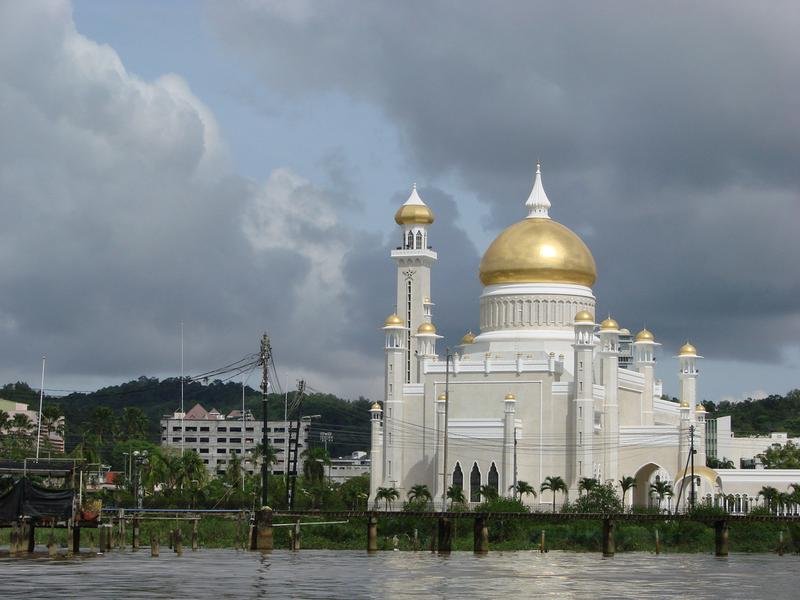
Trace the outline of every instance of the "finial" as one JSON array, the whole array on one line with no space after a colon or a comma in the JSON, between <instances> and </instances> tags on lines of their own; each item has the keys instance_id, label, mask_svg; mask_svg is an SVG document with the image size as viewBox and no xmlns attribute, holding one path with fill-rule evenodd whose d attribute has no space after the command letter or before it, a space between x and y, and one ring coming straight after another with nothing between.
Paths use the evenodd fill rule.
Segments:
<instances>
[{"instance_id":1,"label":"finial","mask_svg":"<svg viewBox=\"0 0 800 600\"><path fill-rule=\"evenodd\" d=\"M551 204L544 190L541 179L541 163L537 160L536 172L533 187L526 202L526 206L529 210L528 218L549 218L548 210Z\"/></svg>"},{"instance_id":2,"label":"finial","mask_svg":"<svg viewBox=\"0 0 800 600\"><path fill-rule=\"evenodd\" d=\"M412 185L412 189L415 190L416 190L416 183L415 181Z\"/></svg>"}]
</instances>

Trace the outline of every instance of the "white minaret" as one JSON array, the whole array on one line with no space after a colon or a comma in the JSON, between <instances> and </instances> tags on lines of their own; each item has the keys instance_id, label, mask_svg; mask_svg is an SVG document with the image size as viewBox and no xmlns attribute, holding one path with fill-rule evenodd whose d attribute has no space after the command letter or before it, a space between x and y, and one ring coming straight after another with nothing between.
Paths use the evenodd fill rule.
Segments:
<instances>
[{"instance_id":1,"label":"white minaret","mask_svg":"<svg viewBox=\"0 0 800 600\"><path fill-rule=\"evenodd\" d=\"M401 483L403 450L399 424L403 421L404 404L403 391L404 381L407 331L406 322L396 314L391 314L385 321L383 329L385 333L385 395L383 419L383 467L381 471L382 486L400 488Z\"/></svg>"},{"instance_id":2,"label":"white minaret","mask_svg":"<svg viewBox=\"0 0 800 600\"><path fill-rule=\"evenodd\" d=\"M437 398L435 403L436 409L436 470L434 478L433 492L434 502L439 503L446 491L442 489L444 483L443 474L450 467L444 464L444 443L445 421L445 415L446 393L441 393Z\"/></svg>"},{"instance_id":3,"label":"white minaret","mask_svg":"<svg viewBox=\"0 0 800 600\"><path fill-rule=\"evenodd\" d=\"M697 379L698 375L697 360L703 358L697 354L697 349L691 344L687 342L680 349L677 357L679 362L680 396L681 406L685 405L688 409L688 417L690 424L695 426L694 439L696 452L695 459L695 465L705 466L705 415L704 408L701 412L702 405L697 406ZM687 430L686 439L682 437L681 441L686 444L688 453L689 439Z\"/></svg>"},{"instance_id":4,"label":"white minaret","mask_svg":"<svg viewBox=\"0 0 800 600\"><path fill-rule=\"evenodd\" d=\"M383 439L382 410L379 403L375 402L370 409L371 429L370 480L370 491L369 504L373 505L377 490L383 482Z\"/></svg>"},{"instance_id":5,"label":"white minaret","mask_svg":"<svg viewBox=\"0 0 800 600\"><path fill-rule=\"evenodd\" d=\"M654 383L655 347L659 345L655 340L652 333L644 327L635 337L633 345L634 365L637 371L644 376L644 387L642 395L640 410L641 425L653 425Z\"/></svg>"},{"instance_id":6,"label":"white minaret","mask_svg":"<svg viewBox=\"0 0 800 600\"><path fill-rule=\"evenodd\" d=\"M618 470L619 454L619 417L618 394L619 344L619 324L609 316L600 324L600 352L602 364L602 382L604 387L605 395L603 406L603 421L601 431L601 445L603 452L603 479L612 482L616 487L619 476Z\"/></svg>"},{"instance_id":7,"label":"white minaret","mask_svg":"<svg viewBox=\"0 0 800 600\"><path fill-rule=\"evenodd\" d=\"M581 311L576 314L574 321L574 391L570 408L572 413L569 420L572 425L574 457L569 484L570 492L577 492L578 481L582 478L590 478L594 476L593 454L592 450L593 442L594 416L592 387L593 383L594 317L587 311Z\"/></svg>"},{"instance_id":8,"label":"white minaret","mask_svg":"<svg viewBox=\"0 0 800 600\"><path fill-rule=\"evenodd\" d=\"M508 489L515 483L514 472L514 449L516 418L516 398L514 394L509 393L505 396L504 403L504 427L503 434L504 438L503 461L503 466L501 478L501 494L505 494Z\"/></svg>"},{"instance_id":9,"label":"white minaret","mask_svg":"<svg viewBox=\"0 0 800 600\"><path fill-rule=\"evenodd\" d=\"M419 349L414 334L423 323L430 322L430 296L430 270L438 255L428 246L428 226L434 222L434 215L428 206L423 202L414 185L407 201L400 207L395 215L395 220L402 230L402 243L390 253L397 266L397 313L403 318L406 325L405 355L404 374L403 379L405 383L418 383L418 361L413 358Z\"/></svg>"}]
</instances>

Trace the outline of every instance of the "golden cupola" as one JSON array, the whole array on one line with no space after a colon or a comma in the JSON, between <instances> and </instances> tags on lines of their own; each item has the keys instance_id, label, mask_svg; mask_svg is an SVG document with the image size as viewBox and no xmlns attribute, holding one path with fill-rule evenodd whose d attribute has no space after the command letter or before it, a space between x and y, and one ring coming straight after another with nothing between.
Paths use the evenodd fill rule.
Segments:
<instances>
[{"instance_id":1,"label":"golden cupola","mask_svg":"<svg viewBox=\"0 0 800 600\"><path fill-rule=\"evenodd\" d=\"M590 251L580 237L568 228L550 218L548 212L550 202L542 186L540 164L537 169L533 188L525 206L530 210L527 218L508 227L494 240L484 254L479 267L479 275L483 285L515 283L559 283L574 284L591 287L596 280L596 264Z\"/></svg>"},{"instance_id":2,"label":"golden cupola","mask_svg":"<svg viewBox=\"0 0 800 600\"><path fill-rule=\"evenodd\" d=\"M410 195L406 202L398 209L395 215L395 220L398 225L403 225L407 226L414 225L428 225L434 223L434 215L430 208L424 203L417 192L416 184L414 184Z\"/></svg>"}]
</instances>

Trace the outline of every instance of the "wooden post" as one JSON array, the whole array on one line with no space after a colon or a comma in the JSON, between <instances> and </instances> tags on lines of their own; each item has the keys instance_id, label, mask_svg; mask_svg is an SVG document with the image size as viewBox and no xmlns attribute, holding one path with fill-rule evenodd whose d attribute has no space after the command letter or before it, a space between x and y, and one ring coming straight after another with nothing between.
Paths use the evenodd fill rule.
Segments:
<instances>
[{"instance_id":1,"label":"wooden post","mask_svg":"<svg viewBox=\"0 0 800 600\"><path fill-rule=\"evenodd\" d=\"M71 539L72 549L73 554L78 555L80 552L80 547L81 527L77 526L73 526Z\"/></svg>"},{"instance_id":2,"label":"wooden post","mask_svg":"<svg viewBox=\"0 0 800 600\"><path fill-rule=\"evenodd\" d=\"M73 555L72 548L72 541L74 533L74 521L70 518L67 522L67 544L66 542L67 548L66 553L67 557L71 557Z\"/></svg>"},{"instance_id":3,"label":"wooden post","mask_svg":"<svg viewBox=\"0 0 800 600\"><path fill-rule=\"evenodd\" d=\"M603 537L602 552L604 557L613 557L615 553L614 526L614 523L612 519L607 518L603 520Z\"/></svg>"},{"instance_id":4,"label":"wooden post","mask_svg":"<svg viewBox=\"0 0 800 600\"><path fill-rule=\"evenodd\" d=\"M452 521L446 517L440 517L438 520L438 554L450 554L452 547Z\"/></svg>"},{"instance_id":5,"label":"wooden post","mask_svg":"<svg viewBox=\"0 0 800 600\"><path fill-rule=\"evenodd\" d=\"M481 515L475 517L474 524L474 553L479 554L487 554L489 549L487 520L485 516Z\"/></svg>"},{"instance_id":6,"label":"wooden post","mask_svg":"<svg viewBox=\"0 0 800 600\"><path fill-rule=\"evenodd\" d=\"M783 531L782 529L779 533L779 541L778 548L777 552L779 556L783 556L784 552L784 538Z\"/></svg>"},{"instance_id":7,"label":"wooden post","mask_svg":"<svg viewBox=\"0 0 800 600\"><path fill-rule=\"evenodd\" d=\"M106 545L106 541L107 529L103 524L98 527L98 537L99 541L98 545L99 547L98 552L101 553L105 552Z\"/></svg>"},{"instance_id":8,"label":"wooden post","mask_svg":"<svg viewBox=\"0 0 800 600\"><path fill-rule=\"evenodd\" d=\"M367 529L367 551L371 553L378 551L378 542L377 525L378 521L376 516L373 514L368 518Z\"/></svg>"},{"instance_id":9,"label":"wooden post","mask_svg":"<svg viewBox=\"0 0 800 600\"><path fill-rule=\"evenodd\" d=\"M51 533L48 538L47 548L48 550L48 554L50 558L56 558L58 555L58 546L55 541L53 534Z\"/></svg>"},{"instance_id":10,"label":"wooden post","mask_svg":"<svg viewBox=\"0 0 800 600\"><path fill-rule=\"evenodd\" d=\"M659 531L656 527L655 532L655 551L656 555L660 555L660 546Z\"/></svg>"},{"instance_id":11,"label":"wooden post","mask_svg":"<svg viewBox=\"0 0 800 600\"><path fill-rule=\"evenodd\" d=\"M546 549L545 548L545 530L541 530L540 547L540 553L545 553Z\"/></svg>"},{"instance_id":12,"label":"wooden post","mask_svg":"<svg viewBox=\"0 0 800 600\"><path fill-rule=\"evenodd\" d=\"M159 540L157 534L151 531L150 538L151 557L159 557Z\"/></svg>"},{"instance_id":13,"label":"wooden post","mask_svg":"<svg viewBox=\"0 0 800 600\"><path fill-rule=\"evenodd\" d=\"M728 557L728 525L725 520L715 521L715 556L720 557Z\"/></svg>"},{"instance_id":14,"label":"wooden post","mask_svg":"<svg viewBox=\"0 0 800 600\"><path fill-rule=\"evenodd\" d=\"M107 526L107 530L106 541L107 545L106 550L110 552L113 548L113 523L109 523Z\"/></svg>"},{"instance_id":15,"label":"wooden post","mask_svg":"<svg viewBox=\"0 0 800 600\"><path fill-rule=\"evenodd\" d=\"M11 523L10 541L10 545L9 550L10 556L14 556L18 553L19 549L20 532L19 525L16 521Z\"/></svg>"},{"instance_id":16,"label":"wooden post","mask_svg":"<svg viewBox=\"0 0 800 600\"><path fill-rule=\"evenodd\" d=\"M198 520L196 517L193 521L191 537L191 543L192 551L197 551L199 547L198 534Z\"/></svg>"},{"instance_id":17,"label":"wooden post","mask_svg":"<svg viewBox=\"0 0 800 600\"><path fill-rule=\"evenodd\" d=\"M251 539L250 550L272 551L274 542L273 537L273 512L271 508L267 507L263 507L255 513L255 525Z\"/></svg>"},{"instance_id":18,"label":"wooden post","mask_svg":"<svg viewBox=\"0 0 800 600\"><path fill-rule=\"evenodd\" d=\"M27 553L33 553L35 548L35 527L32 521L27 524L27 531L26 529L27 536Z\"/></svg>"},{"instance_id":19,"label":"wooden post","mask_svg":"<svg viewBox=\"0 0 800 600\"><path fill-rule=\"evenodd\" d=\"M140 522L138 516L134 516L132 522L132 550L137 551L140 546Z\"/></svg>"},{"instance_id":20,"label":"wooden post","mask_svg":"<svg viewBox=\"0 0 800 600\"><path fill-rule=\"evenodd\" d=\"M177 555L181 556L183 552L182 539L182 531L180 527L175 529L174 538L174 550Z\"/></svg>"},{"instance_id":21,"label":"wooden post","mask_svg":"<svg viewBox=\"0 0 800 600\"><path fill-rule=\"evenodd\" d=\"M300 540L301 534L300 519L297 519L294 526L293 531L291 535L291 551L300 551Z\"/></svg>"},{"instance_id":22,"label":"wooden post","mask_svg":"<svg viewBox=\"0 0 800 600\"><path fill-rule=\"evenodd\" d=\"M168 538L168 545L170 550L174 550L174 530L170 528Z\"/></svg>"}]
</instances>

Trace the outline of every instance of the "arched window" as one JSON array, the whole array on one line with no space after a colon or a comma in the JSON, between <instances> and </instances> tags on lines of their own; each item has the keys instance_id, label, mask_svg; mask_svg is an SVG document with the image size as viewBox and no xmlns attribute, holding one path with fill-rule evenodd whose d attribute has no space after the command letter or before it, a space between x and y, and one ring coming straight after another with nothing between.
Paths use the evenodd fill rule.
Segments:
<instances>
[{"instance_id":1,"label":"arched window","mask_svg":"<svg viewBox=\"0 0 800 600\"><path fill-rule=\"evenodd\" d=\"M470 476L470 502L480 502L480 497L481 475L480 471L476 463L474 463Z\"/></svg>"},{"instance_id":2,"label":"arched window","mask_svg":"<svg viewBox=\"0 0 800 600\"><path fill-rule=\"evenodd\" d=\"M423 238L422 234L419 230L416 235L416 248L418 249L422 249L423 247Z\"/></svg>"},{"instance_id":3,"label":"arched window","mask_svg":"<svg viewBox=\"0 0 800 600\"><path fill-rule=\"evenodd\" d=\"M463 473L461 468L460 463L457 462L452 476L452 487L464 490L463 489Z\"/></svg>"},{"instance_id":4,"label":"arched window","mask_svg":"<svg viewBox=\"0 0 800 600\"><path fill-rule=\"evenodd\" d=\"M406 248L413 248L414 239L413 232L409 231L407 239Z\"/></svg>"},{"instance_id":5,"label":"arched window","mask_svg":"<svg viewBox=\"0 0 800 600\"><path fill-rule=\"evenodd\" d=\"M495 463L492 463L490 470L488 474L488 480L487 482L490 487L499 493L499 481L498 472Z\"/></svg>"}]
</instances>

